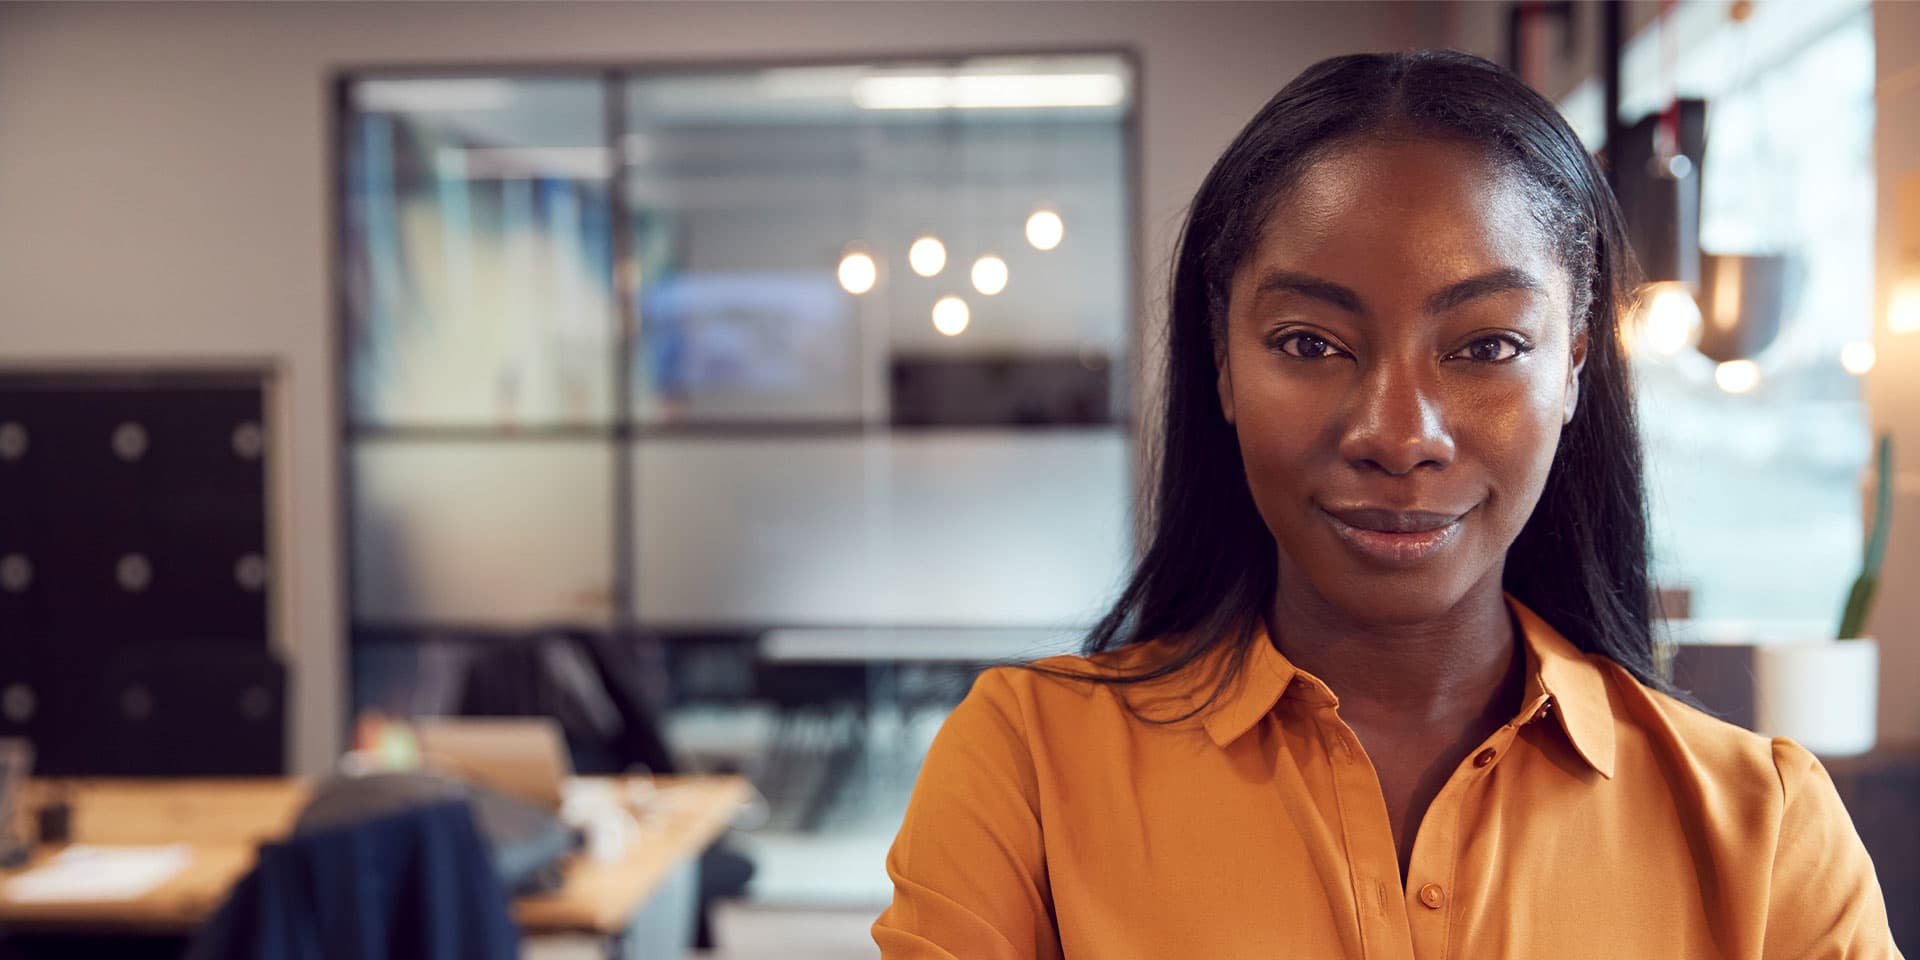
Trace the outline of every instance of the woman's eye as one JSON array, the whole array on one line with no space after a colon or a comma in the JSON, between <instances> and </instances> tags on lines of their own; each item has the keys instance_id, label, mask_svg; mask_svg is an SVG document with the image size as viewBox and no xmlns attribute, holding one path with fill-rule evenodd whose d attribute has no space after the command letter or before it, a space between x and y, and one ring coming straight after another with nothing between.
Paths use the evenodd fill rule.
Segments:
<instances>
[{"instance_id":1,"label":"woman's eye","mask_svg":"<svg viewBox=\"0 0 1920 960\"><path fill-rule=\"evenodd\" d=\"M1305 332L1297 332L1284 335L1275 341L1275 345L1281 352L1294 357L1305 359L1319 359L1340 354L1341 351L1324 338L1314 334Z\"/></svg>"},{"instance_id":2,"label":"woman's eye","mask_svg":"<svg viewBox=\"0 0 1920 960\"><path fill-rule=\"evenodd\" d=\"M1475 341L1455 355L1482 362L1496 363L1513 359L1523 352L1520 344L1506 337L1490 336Z\"/></svg>"}]
</instances>

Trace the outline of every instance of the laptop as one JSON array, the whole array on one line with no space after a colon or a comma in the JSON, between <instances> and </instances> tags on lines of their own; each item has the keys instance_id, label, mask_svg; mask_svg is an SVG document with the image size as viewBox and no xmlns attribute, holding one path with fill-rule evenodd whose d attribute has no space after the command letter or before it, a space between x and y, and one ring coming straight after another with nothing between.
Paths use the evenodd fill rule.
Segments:
<instances>
[{"instance_id":1,"label":"laptop","mask_svg":"<svg viewBox=\"0 0 1920 960\"><path fill-rule=\"evenodd\" d=\"M415 724L422 766L500 791L552 812L560 810L564 783L574 774L560 725L550 717L516 718L423 718Z\"/></svg>"}]
</instances>

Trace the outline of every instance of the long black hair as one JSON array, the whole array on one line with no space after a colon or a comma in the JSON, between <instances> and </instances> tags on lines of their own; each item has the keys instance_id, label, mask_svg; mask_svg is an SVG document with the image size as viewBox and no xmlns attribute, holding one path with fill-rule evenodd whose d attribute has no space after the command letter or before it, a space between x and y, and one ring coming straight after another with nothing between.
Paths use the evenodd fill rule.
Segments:
<instances>
[{"instance_id":1,"label":"long black hair","mask_svg":"<svg viewBox=\"0 0 1920 960\"><path fill-rule=\"evenodd\" d=\"M1503 586L1584 651L1605 655L1650 687L1669 689L1657 672L1650 620L1649 559L1642 463L1628 368L1617 333L1638 279L1620 211L1599 167L1552 104L1505 69L1478 57L1449 51L1338 56L1311 66L1270 100L1217 160L1193 199L1174 263L1166 328L1166 377L1157 484L1148 513L1149 545L1120 596L1084 641L1083 654L1093 656L1138 643L1162 642L1166 653L1141 670L1089 673L1029 665L1044 672L1130 685L1169 676L1225 644L1233 647L1212 693L1181 719L1208 708L1239 672L1277 586L1276 545L1252 501L1233 427L1224 419L1217 392L1217 343L1224 326L1229 281L1259 238L1276 200L1313 162L1358 137L1385 132L1473 143L1526 186L1534 213L1571 280L1573 330L1588 335L1575 415L1565 427L1538 505L1507 553Z\"/></svg>"}]
</instances>

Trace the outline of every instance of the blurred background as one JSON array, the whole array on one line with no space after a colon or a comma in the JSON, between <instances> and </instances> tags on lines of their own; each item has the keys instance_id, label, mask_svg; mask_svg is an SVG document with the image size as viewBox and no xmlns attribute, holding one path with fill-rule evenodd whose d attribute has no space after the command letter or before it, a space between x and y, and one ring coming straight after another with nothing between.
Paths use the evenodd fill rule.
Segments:
<instances>
[{"instance_id":1,"label":"blurred background","mask_svg":"<svg viewBox=\"0 0 1920 960\"><path fill-rule=\"evenodd\" d=\"M433 718L544 716L565 744L563 775L672 774L741 791L672 861L693 909L657 907L675 881L635 889L617 914L653 932L608 940L629 955L872 957L867 927L892 893L883 862L929 739L985 663L1072 650L1128 572L1150 460L1167 264L1186 202L1225 143L1274 91L1316 59L1352 51L1451 46L1507 63L1553 100L1610 169L1652 284L1629 329L1646 436L1656 565L1677 672L1734 719L1775 733L1758 647L1829 642L1863 566L1883 585L1862 624L1878 667L1815 696L1862 707L1867 731L1826 751L1880 866L1896 931L1911 951L1920 935L1920 852L1906 832L1920 795L1920 704L1896 680L1920 672L1920 471L1874 469L1878 434L1915 463L1920 416L1920 4L1858 0L1331 3L808 3L0 3L0 735L32 742L37 779L327 777L353 756L405 767L431 747ZM0 909L31 950L72 951L71 931L20 905ZM1882 565L1868 562L1875 519L1891 516ZM534 952L600 949L559 935Z\"/></svg>"}]
</instances>

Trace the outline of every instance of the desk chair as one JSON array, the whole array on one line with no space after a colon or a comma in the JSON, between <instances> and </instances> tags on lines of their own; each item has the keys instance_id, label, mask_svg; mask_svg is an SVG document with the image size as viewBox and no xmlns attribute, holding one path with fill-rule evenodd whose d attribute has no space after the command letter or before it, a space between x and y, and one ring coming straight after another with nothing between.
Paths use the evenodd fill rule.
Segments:
<instances>
[{"instance_id":1,"label":"desk chair","mask_svg":"<svg viewBox=\"0 0 1920 960\"><path fill-rule=\"evenodd\" d=\"M190 960L324 960L341 956L365 960L517 960L521 948L506 894L465 800L455 800L416 807L358 822L300 832L283 842L261 845L257 864L237 885L217 914L200 931L187 955Z\"/></svg>"},{"instance_id":2,"label":"desk chair","mask_svg":"<svg viewBox=\"0 0 1920 960\"><path fill-rule=\"evenodd\" d=\"M656 774L682 773L660 731L661 727L644 695L638 659L613 636L580 629L556 628L486 647L470 661L457 712L464 716L547 716L560 722L576 773L584 775L622 774L641 768ZM700 857L698 902L692 939L695 949L711 949L714 944L711 915L715 900L743 895L753 873L752 861L720 842Z\"/></svg>"},{"instance_id":3,"label":"desk chair","mask_svg":"<svg viewBox=\"0 0 1920 960\"><path fill-rule=\"evenodd\" d=\"M873 680L867 664L773 663L762 661L755 665L755 696L772 704L778 717L765 776L775 822L786 829L817 830L828 810L866 752Z\"/></svg>"}]
</instances>

